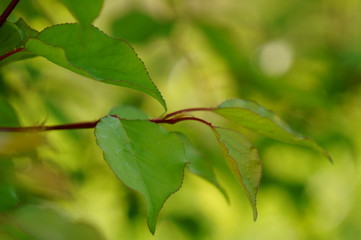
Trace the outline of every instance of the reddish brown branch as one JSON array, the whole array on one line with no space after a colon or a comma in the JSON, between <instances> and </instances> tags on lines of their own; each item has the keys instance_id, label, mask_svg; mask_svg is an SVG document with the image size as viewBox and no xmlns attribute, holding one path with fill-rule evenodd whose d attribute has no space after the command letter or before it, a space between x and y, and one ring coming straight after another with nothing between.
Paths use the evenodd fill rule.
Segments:
<instances>
[{"instance_id":1,"label":"reddish brown branch","mask_svg":"<svg viewBox=\"0 0 361 240\"><path fill-rule=\"evenodd\" d=\"M8 17L14 9L19 2L21 0L12 0L7 7L3 12L0 17L0 27L4 24Z\"/></svg>"},{"instance_id":2,"label":"reddish brown branch","mask_svg":"<svg viewBox=\"0 0 361 240\"><path fill-rule=\"evenodd\" d=\"M22 48L17 48L19 49L15 49L7 53L4 53L6 54L0 56L0 61L1 61L10 56L18 52L24 51L26 49Z\"/></svg>"},{"instance_id":3,"label":"reddish brown branch","mask_svg":"<svg viewBox=\"0 0 361 240\"><path fill-rule=\"evenodd\" d=\"M0 132L41 132L55 130L65 130L84 129L88 129L95 128L97 124L100 120L89 122L84 122L68 124L49 126L39 126L19 127L0 127Z\"/></svg>"},{"instance_id":4,"label":"reddish brown branch","mask_svg":"<svg viewBox=\"0 0 361 240\"><path fill-rule=\"evenodd\" d=\"M185 109L173 112L166 115L163 119L168 119L179 114L185 113L185 112L202 111L211 111L215 109L213 108L188 108L190 109Z\"/></svg>"}]
</instances>

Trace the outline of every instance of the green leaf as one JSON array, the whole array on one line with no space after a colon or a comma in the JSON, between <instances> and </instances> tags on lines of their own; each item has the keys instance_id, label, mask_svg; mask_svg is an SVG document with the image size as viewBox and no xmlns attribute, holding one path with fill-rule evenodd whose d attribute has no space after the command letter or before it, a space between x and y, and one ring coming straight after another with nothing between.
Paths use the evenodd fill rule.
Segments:
<instances>
[{"instance_id":1,"label":"green leaf","mask_svg":"<svg viewBox=\"0 0 361 240\"><path fill-rule=\"evenodd\" d=\"M148 117L145 113L134 107L132 106L124 105L122 106L116 107L111 110L109 114L110 115L116 115L121 118L123 119L130 120L147 120L148 118Z\"/></svg>"},{"instance_id":2,"label":"green leaf","mask_svg":"<svg viewBox=\"0 0 361 240\"><path fill-rule=\"evenodd\" d=\"M0 182L0 194L1 198L0 203L0 212L6 210L7 210L15 206L19 203L19 200L17 195L15 191L15 187L10 184Z\"/></svg>"},{"instance_id":3,"label":"green leaf","mask_svg":"<svg viewBox=\"0 0 361 240\"><path fill-rule=\"evenodd\" d=\"M257 149L250 144L241 134L235 131L228 129L218 127L214 127L213 131L217 139L221 146L224 155L227 160L228 165L233 173L245 189L248 198L253 210L253 217L255 221L257 219L256 196L259 188L262 172L262 168L260 159L257 152Z\"/></svg>"},{"instance_id":4,"label":"green leaf","mask_svg":"<svg viewBox=\"0 0 361 240\"><path fill-rule=\"evenodd\" d=\"M70 11L77 20L81 23L87 24L91 24L98 16L101 10L103 4L103 0L60 0Z\"/></svg>"},{"instance_id":5,"label":"green leaf","mask_svg":"<svg viewBox=\"0 0 361 240\"><path fill-rule=\"evenodd\" d=\"M312 149L322 154L332 162L332 159L328 153L315 142L311 139L304 138L302 135L293 131L290 127L271 111L267 110L258 104L254 102L238 99L233 99L224 102L215 109L213 111L222 116L237 123L246 128L255 132L280 141L307 147Z\"/></svg>"},{"instance_id":6,"label":"green leaf","mask_svg":"<svg viewBox=\"0 0 361 240\"><path fill-rule=\"evenodd\" d=\"M0 126L10 126L8 127L15 126L19 126L19 122L15 111L9 103L4 99L0 95Z\"/></svg>"},{"instance_id":7,"label":"green leaf","mask_svg":"<svg viewBox=\"0 0 361 240\"><path fill-rule=\"evenodd\" d=\"M105 240L101 235L95 228L90 225L82 223L77 223L73 222L63 213L59 213L51 209L47 208L43 208L32 206L27 206L17 210L11 217L12 221L15 225L19 234L23 233L27 236L31 236L38 240L48 240L52 239L61 240L74 240L78 239L97 240ZM24 238L27 239L34 239L32 238Z\"/></svg>"},{"instance_id":8,"label":"green leaf","mask_svg":"<svg viewBox=\"0 0 361 240\"><path fill-rule=\"evenodd\" d=\"M12 51L15 49L22 48L29 37L35 36L38 32L28 26L21 17L17 22L14 23L7 21L4 24L0 29L0 56ZM0 62L0 66L10 62L20 60L34 56L33 54L26 52L19 52L9 57L8 57Z\"/></svg>"},{"instance_id":9,"label":"green leaf","mask_svg":"<svg viewBox=\"0 0 361 240\"><path fill-rule=\"evenodd\" d=\"M195 149L192 144L188 137L187 138L184 134L176 132L178 133L176 133L182 141L184 145L185 149L185 153L187 161L190 164L187 164L188 169L194 174L202 178L215 186L223 195L226 199L228 203L229 202L229 198L225 190L220 184L214 172L214 170L210 162Z\"/></svg>"},{"instance_id":10,"label":"green leaf","mask_svg":"<svg viewBox=\"0 0 361 240\"><path fill-rule=\"evenodd\" d=\"M114 21L112 27L112 33L117 37L123 38L130 42L139 43L143 43L149 41L152 37L161 35L165 35L169 33L172 27L171 23L166 21L162 21L157 19L152 18L151 16L145 13L137 11L133 11L126 14L126 15L122 16Z\"/></svg>"},{"instance_id":11,"label":"green leaf","mask_svg":"<svg viewBox=\"0 0 361 240\"><path fill-rule=\"evenodd\" d=\"M146 203L146 212L150 231L154 234L158 214L164 203L169 196L180 188L183 180L183 171L186 163L185 159L185 155L182 143L176 135L168 133L160 126L154 123L148 121L134 120L123 120L113 117L105 117L100 121L96 127L95 133L98 144L104 152L104 157L115 174L126 186L140 193L144 196Z\"/></svg>"},{"instance_id":12,"label":"green leaf","mask_svg":"<svg viewBox=\"0 0 361 240\"><path fill-rule=\"evenodd\" d=\"M82 28L79 24L64 24L50 27L42 31L36 38L32 38L28 40L25 46L26 50L38 55L42 56L55 63L74 72L99 81L107 83L135 89L143 92L157 99L163 106L166 110L166 104L161 94L152 81L149 76L142 61L137 56L133 49L124 40L116 39L110 37L95 27L92 26L84 32Z\"/></svg>"}]
</instances>

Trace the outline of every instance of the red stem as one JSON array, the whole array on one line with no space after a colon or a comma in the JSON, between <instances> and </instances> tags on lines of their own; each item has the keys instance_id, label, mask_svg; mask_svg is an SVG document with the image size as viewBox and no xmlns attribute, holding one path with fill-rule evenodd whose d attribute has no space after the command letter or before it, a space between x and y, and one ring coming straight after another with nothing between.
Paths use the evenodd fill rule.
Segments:
<instances>
[{"instance_id":1,"label":"red stem","mask_svg":"<svg viewBox=\"0 0 361 240\"><path fill-rule=\"evenodd\" d=\"M7 7L3 12L0 17L0 27L4 24L8 17L14 9L19 2L21 0L12 0Z\"/></svg>"},{"instance_id":2,"label":"red stem","mask_svg":"<svg viewBox=\"0 0 361 240\"><path fill-rule=\"evenodd\" d=\"M211 111L215 109L213 108L188 108L190 109L185 109L177 111L171 113L166 115L163 119L168 119L176 115L187 112L198 111Z\"/></svg>"},{"instance_id":3,"label":"red stem","mask_svg":"<svg viewBox=\"0 0 361 240\"><path fill-rule=\"evenodd\" d=\"M42 132L54 130L67 130L84 129L88 129L95 128L97 124L98 124L100 120L95 120L97 121L84 122L68 124L49 126L40 126L18 127L0 127L0 132ZM193 117L179 117L181 118L177 118L165 119L166 118L158 119L150 119L149 121L154 123L161 124L160 123L175 124L182 121L191 120L200 122L212 128L214 127L211 123L199 118ZM110 116L115 117L121 119L120 117L113 115Z\"/></svg>"},{"instance_id":4,"label":"red stem","mask_svg":"<svg viewBox=\"0 0 361 240\"><path fill-rule=\"evenodd\" d=\"M0 56L0 61L1 61L10 56L18 52L24 51L26 49L22 48L17 48L19 49L15 49L7 53L4 53L6 54Z\"/></svg>"}]
</instances>

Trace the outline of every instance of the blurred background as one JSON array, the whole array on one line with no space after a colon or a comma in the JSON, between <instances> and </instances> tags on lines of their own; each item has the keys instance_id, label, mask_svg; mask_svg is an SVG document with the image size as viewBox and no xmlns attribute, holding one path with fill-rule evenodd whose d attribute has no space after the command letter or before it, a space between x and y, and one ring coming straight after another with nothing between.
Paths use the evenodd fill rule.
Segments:
<instances>
[{"instance_id":1,"label":"blurred background","mask_svg":"<svg viewBox=\"0 0 361 240\"><path fill-rule=\"evenodd\" d=\"M121 239L228 240L249 239L256 240L361 239L361 187L360 183L361 123L361 2L357 0L276 0L272 1L260 0L245 1L229 0L105 0L101 14L94 24L112 37L127 39L144 62L153 80L163 94L170 111L193 107L213 107L230 98L242 98L255 101L278 114L296 130L314 139L332 155L334 161L333 165L319 155L307 149L279 143L239 128L258 149L263 163L263 176L258 196L259 219L253 223L251 208L242 189L225 169L220 150L209 129L196 123L180 123L175 126L164 126L173 131L181 131L187 134L202 156L214 164L217 176L229 195L230 205L214 186L186 171L183 187L167 201L159 216L155 237L147 229L143 199L137 194L126 189L116 178L103 159L101 151L96 145L93 130L60 131L29 135L0 133L0 239L8 240L99 239L117 240ZM0 121L3 126L17 123L15 113L6 109L6 102L13 106L21 126L60 124L96 120L106 115L113 106L129 104L140 108L154 118L164 113L159 103L142 93L89 80L57 66L39 57L2 66L0 70L1 110L9 115ZM66 8L57 1L23 0L10 17L15 20L21 16L31 26L39 31L50 25L75 21ZM229 124L213 116L199 114L218 124ZM0 12L10 1L0 0Z\"/></svg>"}]
</instances>

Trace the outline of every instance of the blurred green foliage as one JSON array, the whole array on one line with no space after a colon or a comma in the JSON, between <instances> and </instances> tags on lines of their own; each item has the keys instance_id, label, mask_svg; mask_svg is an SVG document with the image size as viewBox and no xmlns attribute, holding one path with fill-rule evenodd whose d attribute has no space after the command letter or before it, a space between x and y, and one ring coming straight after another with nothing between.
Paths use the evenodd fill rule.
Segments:
<instances>
[{"instance_id":1,"label":"blurred green foliage","mask_svg":"<svg viewBox=\"0 0 361 240\"><path fill-rule=\"evenodd\" d=\"M147 239L268 239L325 239L330 240L357 239L361 237L360 149L361 117L360 107L361 59L361 3L355 0L297 1L278 0L274 1L200 0L127 1L105 0L102 12L94 24L115 37L127 39L144 62L152 78L163 94L171 111L191 107L212 107L227 99L237 97L254 100L278 113L294 128L315 139L333 155L335 163L331 165L312 152L276 142L242 130L255 144L263 161L263 175L258 200L259 219L254 223L246 197L233 182L222 162L220 150L208 129L186 123L168 127L174 130L183 129L204 156L218 167L216 173L229 194L230 206L214 186L186 172L182 190L169 199L159 217L159 226L153 238L147 230L144 215L145 208L142 199L119 183L102 158L100 150L96 145L92 130L55 132L39 135L0 134L0 239L79 239L78 234L91 235L103 239ZM112 107L125 103L140 107L155 118L164 112L156 101L140 93L87 80L39 58L35 58L3 66L0 70L0 121L3 126L19 121L23 125L36 125L45 122L50 125L98 119L107 114ZM38 32L51 24L76 21L62 4L55 0L47 1L34 0L20 2L11 18L15 20L21 17ZM9 1L0 0L0 12ZM60 231L43 232L47 229L63 229ZM16 110L18 120L12 111L8 103ZM75 235L64 238L63 232Z\"/></svg>"}]
</instances>

